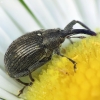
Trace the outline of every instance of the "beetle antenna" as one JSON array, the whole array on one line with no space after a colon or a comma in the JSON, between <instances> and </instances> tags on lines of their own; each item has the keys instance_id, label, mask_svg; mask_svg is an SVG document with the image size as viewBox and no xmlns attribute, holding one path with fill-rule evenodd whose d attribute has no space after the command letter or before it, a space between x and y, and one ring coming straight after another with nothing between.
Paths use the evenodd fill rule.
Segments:
<instances>
[{"instance_id":1,"label":"beetle antenna","mask_svg":"<svg viewBox=\"0 0 100 100\"><path fill-rule=\"evenodd\" d=\"M89 28L83 23L79 21L75 20L72 21L63 29L67 31L72 29L75 24L78 23L79 24L88 30L90 30L90 28Z\"/></svg>"}]
</instances>

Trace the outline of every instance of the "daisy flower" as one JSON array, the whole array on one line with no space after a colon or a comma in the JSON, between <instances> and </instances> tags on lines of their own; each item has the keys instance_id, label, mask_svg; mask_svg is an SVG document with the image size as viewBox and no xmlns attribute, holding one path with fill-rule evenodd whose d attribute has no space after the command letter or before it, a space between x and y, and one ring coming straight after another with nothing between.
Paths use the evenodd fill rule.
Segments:
<instances>
[{"instance_id":1,"label":"daisy flower","mask_svg":"<svg viewBox=\"0 0 100 100\"><path fill-rule=\"evenodd\" d=\"M99 53L100 46L99 42L100 38L99 34L100 16L100 1L98 0L61 0L63 1L57 0L0 0L0 100L55 100L100 100L100 94L99 92L100 88L100 84L99 80L100 76L99 71L100 66L99 61L100 54ZM23 85L19 83L14 79L8 76L6 71L5 70L4 59L4 55L7 49L12 42L14 40L26 33L29 32L36 30L43 29L59 28L64 29L64 28L71 20L78 20L86 24L89 28L93 30L97 30L98 35L93 37L89 37L78 42L73 44L69 44L69 42L66 38L66 41L61 45L63 45L61 50L63 54L72 59L77 63L77 68L75 73L73 69L73 64L67 59L64 57L60 57L54 54L51 60L51 61L47 63L43 66L32 73L33 77L35 81L33 85L26 88L23 94L22 94L18 97L19 90L24 87L23 86ZM24 81L27 82L31 81L27 78L29 77L20 78ZM75 25L74 29L75 28L81 29L80 25ZM72 41L76 41L76 38L75 40Z\"/></svg>"}]
</instances>

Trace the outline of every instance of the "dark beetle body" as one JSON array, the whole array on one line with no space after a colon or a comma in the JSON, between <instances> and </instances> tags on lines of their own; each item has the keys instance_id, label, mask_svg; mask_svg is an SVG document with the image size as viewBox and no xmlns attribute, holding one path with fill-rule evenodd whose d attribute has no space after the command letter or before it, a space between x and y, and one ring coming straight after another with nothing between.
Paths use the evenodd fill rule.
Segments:
<instances>
[{"instance_id":1,"label":"dark beetle body","mask_svg":"<svg viewBox=\"0 0 100 100\"><path fill-rule=\"evenodd\" d=\"M42 65L50 59L52 55L54 49L58 47L59 47L59 46L64 40L64 38L60 38L61 34L60 33L60 29L50 29L48 30L43 31L45 30L43 30L35 31L24 35L20 37L16 40L12 42L12 43L9 47L5 55L5 59L4 60L6 64L6 69L9 75L14 78L17 78L28 75L30 71L31 72L33 71Z\"/></svg>"},{"instance_id":2,"label":"dark beetle body","mask_svg":"<svg viewBox=\"0 0 100 100\"><path fill-rule=\"evenodd\" d=\"M14 41L12 43L9 47L6 53L4 58L5 66L6 70L11 77L14 78L18 79L19 78L27 75L41 66L50 60L54 50L59 49L61 43L63 43L66 37L69 37L75 34L79 34L82 33L90 35L97 35L87 27L80 22L74 20L66 26L64 30L58 29L54 29L42 30L34 31L30 33L24 35L20 37ZM87 29L72 29L72 26L77 23L78 23L82 25L82 26L86 28Z\"/></svg>"}]
</instances>

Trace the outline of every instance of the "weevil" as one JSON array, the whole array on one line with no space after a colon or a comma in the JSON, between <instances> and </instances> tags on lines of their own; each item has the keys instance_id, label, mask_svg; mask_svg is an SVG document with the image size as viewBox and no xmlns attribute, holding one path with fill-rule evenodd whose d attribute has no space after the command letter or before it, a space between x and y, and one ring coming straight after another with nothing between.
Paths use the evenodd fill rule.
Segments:
<instances>
[{"instance_id":1,"label":"weevil","mask_svg":"<svg viewBox=\"0 0 100 100\"><path fill-rule=\"evenodd\" d=\"M57 53L56 54L61 56L64 57L64 55L60 53L60 46L64 41L67 37L69 39L73 37L70 37L76 34L80 34L80 33L89 35L94 36L96 35L96 33L90 30L86 25L79 21L74 20L70 22L63 30L59 28L55 29L39 30L28 33L20 37L13 41L7 50L4 57L5 68L10 77L11 77L15 79L19 82L25 85L20 92L19 95L22 93L25 87L31 85L34 80L32 77L31 73L49 61L50 61L51 58L53 53ZM31 81L32 82L28 83L23 82L18 78L28 75ZM77 23L84 27L84 29L73 29L73 26ZM74 70L76 67L76 62L71 59L72 58L66 57L68 59L74 64Z\"/></svg>"}]
</instances>

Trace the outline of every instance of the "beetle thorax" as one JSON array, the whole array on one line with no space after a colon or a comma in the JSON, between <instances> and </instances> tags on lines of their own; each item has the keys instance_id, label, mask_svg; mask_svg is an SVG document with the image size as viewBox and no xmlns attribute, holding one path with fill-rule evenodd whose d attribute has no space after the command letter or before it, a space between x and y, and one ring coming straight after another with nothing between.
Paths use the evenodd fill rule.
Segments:
<instances>
[{"instance_id":1,"label":"beetle thorax","mask_svg":"<svg viewBox=\"0 0 100 100\"><path fill-rule=\"evenodd\" d=\"M65 39L66 38L62 38L61 35L60 31L58 32L53 32L46 34L43 35L43 45L44 45L49 49L53 50L59 47L61 43L63 43Z\"/></svg>"}]
</instances>

